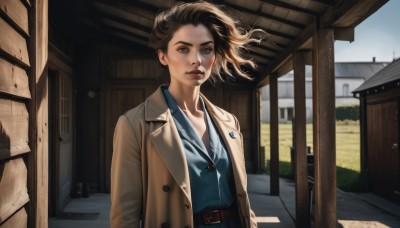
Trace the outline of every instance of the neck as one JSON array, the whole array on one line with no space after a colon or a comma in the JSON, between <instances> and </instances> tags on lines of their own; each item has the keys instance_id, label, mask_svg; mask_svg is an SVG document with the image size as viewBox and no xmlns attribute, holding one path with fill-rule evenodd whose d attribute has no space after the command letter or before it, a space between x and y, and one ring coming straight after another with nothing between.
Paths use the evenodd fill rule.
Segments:
<instances>
[{"instance_id":1,"label":"neck","mask_svg":"<svg viewBox=\"0 0 400 228\"><path fill-rule=\"evenodd\" d=\"M182 86L178 86L174 84L170 84L170 85L168 89L170 93L174 98L178 106L184 111L188 111L192 113L194 113L202 109L201 105L199 101L200 91L200 86L192 87Z\"/></svg>"}]
</instances>

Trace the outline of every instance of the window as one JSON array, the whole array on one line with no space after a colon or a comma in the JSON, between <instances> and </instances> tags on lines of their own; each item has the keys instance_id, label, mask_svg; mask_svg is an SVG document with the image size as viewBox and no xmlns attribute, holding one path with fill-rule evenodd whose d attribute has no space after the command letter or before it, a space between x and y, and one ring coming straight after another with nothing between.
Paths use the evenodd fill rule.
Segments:
<instances>
[{"instance_id":1,"label":"window","mask_svg":"<svg viewBox=\"0 0 400 228\"><path fill-rule=\"evenodd\" d=\"M343 97L347 97L350 96L349 85L350 84L345 83L347 84L343 84Z\"/></svg>"},{"instance_id":2,"label":"window","mask_svg":"<svg viewBox=\"0 0 400 228\"><path fill-rule=\"evenodd\" d=\"M293 120L293 108L289 107L291 108L287 108L288 113L287 120L291 120L289 121Z\"/></svg>"},{"instance_id":3,"label":"window","mask_svg":"<svg viewBox=\"0 0 400 228\"><path fill-rule=\"evenodd\" d=\"M71 80L68 76L62 75L61 74L60 81L60 134L68 134L72 133L72 84Z\"/></svg>"},{"instance_id":4,"label":"window","mask_svg":"<svg viewBox=\"0 0 400 228\"><path fill-rule=\"evenodd\" d=\"M284 119L285 117L285 108L280 108L280 119Z\"/></svg>"}]
</instances>

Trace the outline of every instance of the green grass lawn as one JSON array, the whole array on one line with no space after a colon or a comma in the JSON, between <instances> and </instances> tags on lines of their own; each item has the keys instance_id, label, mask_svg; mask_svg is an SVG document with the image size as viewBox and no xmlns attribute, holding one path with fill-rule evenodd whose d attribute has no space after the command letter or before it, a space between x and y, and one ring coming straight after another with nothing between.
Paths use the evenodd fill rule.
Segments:
<instances>
[{"instance_id":1,"label":"green grass lawn","mask_svg":"<svg viewBox=\"0 0 400 228\"><path fill-rule=\"evenodd\" d=\"M342 121L336 123L336 155L337 177L337 186L344 190L355 191L359 190L360 162L360 133L359 122L351 121ZM291 167L290 150L292 143L292 124L279 124L279 152L280 168L279 172L281 177L292 177L293 175ZM262 124L261 129L261 146L265 146L266 156L265 154L267 167L264 168L268 172L269 168L268 166L270 158L269 128L269 124ZM313 150L312 124L307 124L307 146L311 146L311 152Z\"/></svg>"}]
</instances>

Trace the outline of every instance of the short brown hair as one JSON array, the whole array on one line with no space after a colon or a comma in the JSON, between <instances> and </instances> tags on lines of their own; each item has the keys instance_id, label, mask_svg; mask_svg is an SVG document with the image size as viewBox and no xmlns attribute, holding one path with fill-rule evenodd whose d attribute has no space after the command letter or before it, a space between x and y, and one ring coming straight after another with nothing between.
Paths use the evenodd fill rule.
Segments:
<instances>
[{"instance_id":1,"label":"short brown hair","mask_svg":"<svg viewBox=\"0 0 400 228\"><path fill-rule=\"evenodd\" d=\"M246 59L240 55L242 51L247 48L248 44L255 42L259 43L261 38L252 38L253 33L257 31L263 31L258 29L253 29L246 31L238 26L236 22L231 17L225 13L216 5L202 1L191 3L179 3L171 8L160 13L156 16L150 39L150 46L157 50L167 52L168 43L172 38L173 34L182 26L188 24L196 25L201 24L207 27L213 36L215 44L216 56L216 60L211 77L211 80L215 82L218 78L223 81L221 74L222 70L228 77L234 77L230 69L229 64L230 64L238 76L249 79L251 79L247 73L241 70L241 65L247 65L255 69L256 65L251 59Z\"/></svg>"}]
</instances>

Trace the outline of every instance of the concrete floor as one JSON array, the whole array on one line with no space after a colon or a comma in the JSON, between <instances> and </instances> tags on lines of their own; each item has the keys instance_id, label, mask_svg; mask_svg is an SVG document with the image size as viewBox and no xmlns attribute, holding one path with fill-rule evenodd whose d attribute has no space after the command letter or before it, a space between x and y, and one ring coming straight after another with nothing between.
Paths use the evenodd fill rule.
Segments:
<instances>
[{"instance_id":1,"label":"concrete floor","mask_svg":"<svg viewBox=\"0 0 400 228\"><path fill-rule=\"evenodd\" d=\"M338 227L352 227L356 228L363 227L400 227L400 206L392 203L377 196L369 193L363 194L348 193L338 190L337 193L337 209ZM248 189L251 205L257 216L259 227L278 228L286 228L295 227L293 220L295 217L295 190L293 182L285 179L280 179L280 196L271 196L269 193L269 175L248 175ZM110 227L109 222L110 199L108 194L91 194L89 198L72 199L63 211L68 212L100 212L99 216L94 220L66 220L54 218L49 218L49 228L88 228L92 227L97 228L103 228Z\"/></svg>"}]
</instances>

